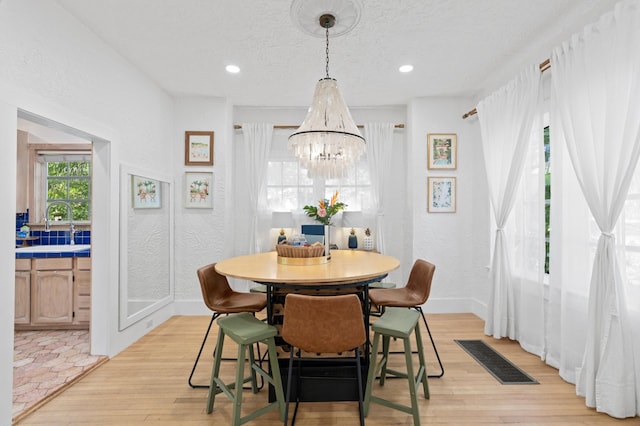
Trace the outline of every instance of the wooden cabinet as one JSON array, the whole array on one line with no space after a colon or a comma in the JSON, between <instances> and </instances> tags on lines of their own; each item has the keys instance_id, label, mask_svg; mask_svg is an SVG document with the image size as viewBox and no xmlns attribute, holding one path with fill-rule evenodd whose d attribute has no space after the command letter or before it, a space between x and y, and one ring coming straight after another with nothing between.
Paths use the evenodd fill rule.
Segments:
<instances>
[{"instance_id":1,"label":"wooden cabinet","mask_svg":"<svg viewBox=\"0 0 640 426\"><path fill-rule=\"evenodd\" d=\"M42 259L35 259L16 259L16 272L15 325L17 329L60 328L88 328L90 320L91 280L91 258L52 258Z\"/></svg>"},{"instance_id":2,"label":"wooden cabinet","mask_svg":"<svg viewBox=\"0 0 640 426\"><path fill-rule=\"evenodd\" d=\"M34 259L33 264L31 296L31 325L71 324L73 320L73 275L72 264L73 258L56 258L54 259Z\"/></svg>"},{"instance_id":3,"label":"wooden cabinet","mask_svg":"<svg viewBox=\"0 0 640 426\"><path fill-rule=\"evenodd\" d=\"M91 305L91 258L85 257L81 258L74 258L74 290L73 303L74 317L73 324L83 324L88 325L90 321L91 313L90 309Z\"/></svg>"},{"instance_id":4,"label":"wooden cabinet","mask_svg":"<svg viewBox=\"0 0 640 426\"><path fill-rule=\"evenodd\" d=\"M31 259L16 259L15 286L15 301L14 320L15 324L30 324L30 311L31 277Z\"/></svg>"}]
</instances>

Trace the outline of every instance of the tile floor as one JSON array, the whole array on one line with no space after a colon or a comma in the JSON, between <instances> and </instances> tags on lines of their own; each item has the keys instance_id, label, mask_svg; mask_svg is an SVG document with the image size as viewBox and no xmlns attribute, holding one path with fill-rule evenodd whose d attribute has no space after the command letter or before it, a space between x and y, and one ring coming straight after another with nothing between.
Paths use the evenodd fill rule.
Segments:
<instances>
[{"instance_id":1,"label":"tile floor","mask_svg":"<svg viewBox=\"0 0 640 426\"><path fill-rule=\"evenodd\" d=\"M45 330L43 331L15 331L14 343L13 411L12 415L14 422L27 413L41 402L52 396L107 359L103 356L90 356L89 330Z\"/></svg>"}]
</instances>

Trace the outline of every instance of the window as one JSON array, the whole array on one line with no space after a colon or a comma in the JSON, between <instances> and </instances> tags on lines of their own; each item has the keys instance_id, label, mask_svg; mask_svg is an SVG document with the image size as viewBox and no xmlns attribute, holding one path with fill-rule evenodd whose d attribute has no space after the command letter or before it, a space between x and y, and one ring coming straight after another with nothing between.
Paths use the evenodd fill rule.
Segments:
<instances>
[{"instance_id":1,"label":"window","mask_svg":"<svg viewBox=\"0 0 640 426\"><path fill-rule=\"evenodd\" d=\"M618 221L618 232L617 239L623 246L625 255L626 269L626 275L628 280L631 285L640 286L640 170L637 165L635 173L631 183L623 211Z\"/></svg>"},{"instance_id":2,"label":"window","mask_svg":"<svg viewBox=\"0 0 640 426\"><path fill-rule=\"evenodd\" d=\"M42 174L45 179L45 205L50 207L43 209L48 215L47 219L53 221L89 221L91 216L91 162L89 156L83 155L41 155L39 158L44 170ZM72 218L69 217L68 208L64 203L68 203L72 211Z\"/></svg>"},{"instance_id":3,"label":"window","mask_svg":"<svg viewBox=\"0 0 640 426\"><path fill-rule=\"evenodd\" d=\"M351 211L370 211L372 206L371 199L372 195L369 170L365 153L360 159L348 173L346 177L342 179L331 179L326 181L325 186L325 198L330 199L331 195L338 191L340 195L340 200L349 206L346 208Z\"/></svg>"},{"instance_id":4,"label":"window","mask_svg":"<svg viewBox=\"0 0 640 426\"><path fill-rule=\"evenodd\" d=\"M338 190L340 200L348 205L348 210L360 210L371 207L371 187L367 162L365 157L354 165L345 178L314 182L314 180L307 177L306 169L301 169L297 161L283 161L273 160L268 162L267 191L267 204L269 209L273 211L300 211L304 205L315 204L317 199L324 198L329 199Z\"/></svg>"},{"instance_id":5,"label":"window","mask_svg":"<svg viewBox=\"0 0 640 426\"><path fill-rule=\"evenodd\" d=\"M302 214L302 206L314 204L321 198L329 199L338 190L340 200L348 205L347 210L361 210L370 209L372 204L371 185L367 160L365 153L348 173L346 177L341 179L312 179L307 176L307 171L299 166L298 162L287 148L287 140L291 130L284 131L275 129L268 166L266 191L267 209L273 211L290 211Z\"/></svg>"},{"instance_id":6,"label":"window","mask_svg":"<svg viewBox=\"0 0 640 426\"><path fill-rule=\"evenodd\" d=\"M270 211L295 211L302 208L303 205L308 204L314 199L314 185L313 180L308 178L305 170L300 168L297 161L281 161L276 160L268 162L267 188L267 205Z\"/></svg>"},{"instance_id":7,"label":"window","mask_svg":"<svg viewBox=\"0 0 640 426\"><path fill-rule=\"evenodd\" d=\"M545 261L544 270L546 274L549 274L550 233L550 219L551 197L551 185L550 148L549 125L544 128L543 140L544 142L545 178L545 183L544 181L545 189Z\"/></svg>"}]
</instances>

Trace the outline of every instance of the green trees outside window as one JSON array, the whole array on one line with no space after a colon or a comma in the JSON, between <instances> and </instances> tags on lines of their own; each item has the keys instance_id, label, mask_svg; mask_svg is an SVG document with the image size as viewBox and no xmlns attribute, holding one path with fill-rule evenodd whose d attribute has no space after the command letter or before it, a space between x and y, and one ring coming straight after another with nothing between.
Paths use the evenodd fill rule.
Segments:
<instances>
[{"instance_id":1,"label":"green trees outside window","mask_svg":"<svg viewBox=\"0 0 640 426\"><path fill-rule=\"evenodd\" d=\"M47 205L54 201L61 201L69 203L72 209L72 218L68 218L68 210L66 206L62 204L53 204L49 210L48 219L53 221L57 220L62 221L89 221L91 216L91 162L87 161L57 161L55 162L47 162L47 180L46 184L47 192Z\"/></svg>"}]
</instances>

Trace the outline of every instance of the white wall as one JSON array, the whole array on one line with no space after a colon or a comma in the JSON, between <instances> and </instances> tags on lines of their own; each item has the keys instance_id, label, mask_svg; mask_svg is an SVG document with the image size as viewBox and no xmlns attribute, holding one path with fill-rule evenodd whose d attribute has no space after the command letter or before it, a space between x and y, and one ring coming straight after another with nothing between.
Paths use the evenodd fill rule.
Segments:
<instances>
[{"instance_id":1,"label":"white wall","mask_svg":"<svg viewBox=\"0 0 640 426\"><path fill-rule=\"evenodd\" d=\"M118 241L119 167L122 162L162 172L175 169L173 145L184 143L173 139L173 101L168 96L62 9L54 2L42 0L25 1L3 0L0 4L0 98L4 101L0 110L0 132L4 155L2 159L3 199L15 199L16 176L15 167L16 120L18 108L46 117L93 135L102 140L93 146L96 153L94 183L95 204L93 232L93 269L92 348L94 353L114 355L174 313L171 305L153 315L143 324L138 324L118 333ZM3 344L0 348L0 401L0 424L11 424L13 336L13 289L11 285L1 285L0 290L0 330ZM0 234L0 259L3 283L13 283L14 247L13 224L16 212L12 208L3 210L5 228Z\"/></svg>"},{"instance_id":2,"label":"white wall","mask_svg":"<svg viewBox=\"0 0 640 426\"><path fill-rule=\"evenodd\" d=\"M481 150L479 126L472 121L461 119L462 115L472 107L472 100L465 98L420 98L412 101L409 110L410 141L407 161L410 210L411 234L406 237L411 243L412 259L422 258L436 265L436 269L429 302L426 306L427 312L473 312L484 318L486 309L487 273L489 250L489 204ZM456 133L458 143L458 164L456 170L427 170L427 133ZM455 176L457 186L457 208L455 213L427 213L427 176Z\"/></svg>"},{"instance_id":3,"label":"white wall","mask_svg":"<svg viewBox=\"0 0 640 426\"><path fill-rule=\"evenodd\" d=\"M229 124L230 116L230 109L224 98L180 98L175 100L175 123L173 152L175 168L176 201L175 248L176 261L175 266L175 278L176 314L206 314L210 312L203 302L196 270L205 265L222 260L232 254L232 250L227 241L233 241L232 223L234 216L229 210L233 193L230 189L230 164L233 151L233 143L232 130ZM184 207L184 180L185 172L201 172L213 172L213 209L192 209ZM214 165L205 167L184 166L184 131L214 131Z\"/></svg>"},{"instance_id":4,"label":"white wall","mask_svg":"<svg viewBox=\"0 0 640 426\"><path fill-rule=\"evenodd\" d=\"M0 424L10 424L12 408L13 366L13 331L14 309L14 291L15 267L15 229L11 226L2 226L0 230L0 279L0 306L0 375L6 379L0 380ZM16 108L0 101L0 141L14 141L10 144L2 143L3 161L0 170L0 181L5 182L16 182L16 161L6 161L6 159L16 159L17 153L16 134L15 130L17 122ZM15 209L6 208L0 209L0 223L7 224L15 223ZM16 185L3 185L1 195L3 200L14 200L16 195ZM5 204L16 205L7 201Z\"/></svg>"}]
</instances>

